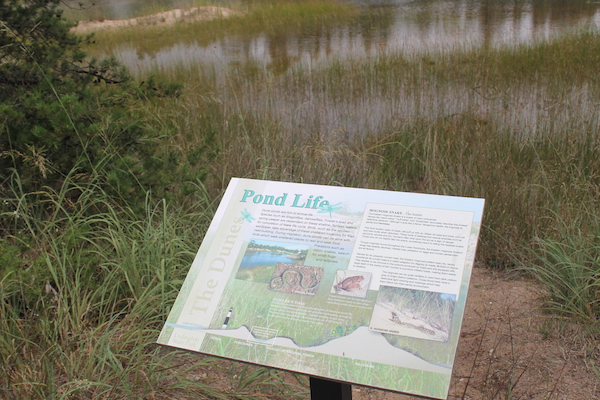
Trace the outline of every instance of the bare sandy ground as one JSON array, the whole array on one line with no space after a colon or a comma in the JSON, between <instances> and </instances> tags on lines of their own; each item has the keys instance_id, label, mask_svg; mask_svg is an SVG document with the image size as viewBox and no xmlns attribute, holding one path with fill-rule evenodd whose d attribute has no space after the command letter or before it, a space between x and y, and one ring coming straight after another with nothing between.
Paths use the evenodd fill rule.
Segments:
<instances>
[{"instance_id":1,"label":"bare sandy ground","mask_svg":"<svg viewBox=\"0 0 600 400\"><path fill-rule=\"evenodd\" d=\"M212 6L207 6L203 7L196 7L184 10L182 9L175 9L147 16L121 20L84 21L80 21L76 27L72 28L72 32L80 34L84 34L106 29L124 28L128 27L147 26L165 26L172 25L178 22L191 22L201 20L208 20L221 17L228 17L235 14L236 12L228 8Z\"/></svg>"}]
</instances>

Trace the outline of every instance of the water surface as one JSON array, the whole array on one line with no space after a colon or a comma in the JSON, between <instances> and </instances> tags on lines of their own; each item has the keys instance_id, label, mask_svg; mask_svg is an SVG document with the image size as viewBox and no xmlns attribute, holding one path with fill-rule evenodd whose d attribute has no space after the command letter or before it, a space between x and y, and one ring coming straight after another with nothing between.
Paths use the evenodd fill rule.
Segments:
<instances>
[{"instance_id":1,"label":"water surface","mask_svg":"<svg viewBox=\"0 0 600 400\"><path fill-rule=\"evenodd\" d=\"M371 1L363 0L358 3L364 11L365 17L345 26L323 27L313 32L275 36L265 34L226 37L210 44L201 44L189 38L183 38L178 42L151 48L134 43L119 46L113 53L135 73L146 72L154 68L187 67L200 64L216 70L232 63L254 62L281 73L294 64L301 63L310 66L332 58L371 56L392 51L419 52L437 50L451 50L458 47L511 45L545 39L582 26L600 27L600 2L577 0L527 0L523 1L487 0L457 0ZM99 0L86 13L93 15L99 13L109 19L133 18L151 10L145 0ZM190 7L194 2L182 0L158 0L153 2L153 10ZM376 18L371 18L373 11L377 10Z\"/></svg>"},{"instance_id":2,"label":"water surface","mask_svg":"<svg viewBox=\"0 0 600 400\"><path fill-rule=\"evenodd\" d=\"M373 60L398 53L425 58L430 51L450 52L457 49L508 46L545 40L579 28L600 28L600 2L581 0L382 0L357 0L362 15L351 23L339 23L316 27L312 32L256 33L245 35L222 35L211 43L200 42L190 34L167 43L125 43L108 50L135 74L146 75L156 71L178 71L176 79L196 77L197 81L211 81L209 89L217 102L233 112L256 116L257 120L269 115L288 136L288 140L303 148L309 142L331 146L318 150L324 154L335 154L349 138L396 130L406 121L447 119L467 114L483 118L489 116L520 137L533 137L536 133L561 124L576 132L589 130L599 122L597 90L592 82L575 87L563 88L560 101L556 100L556 89L527 82L507 88L487 87L456 81L437 81L429 75L409 76L402 70L387 72L386 78L395 85L391 90L377 83L376 72L365 71L364 79L355 81L333 80L312 84L313 71L335 74L335 61L344 66L360 64L361 60ZM101 0L97 2L109 18L128 18L142 14L148 5L144 0ZM185 8L191 2L161 0L152 3L167 8ZM259 72L256 78L249 76L252 68ZM202 88L197 95L205 96L207 88Z\"/></svg>"}]
</instances>

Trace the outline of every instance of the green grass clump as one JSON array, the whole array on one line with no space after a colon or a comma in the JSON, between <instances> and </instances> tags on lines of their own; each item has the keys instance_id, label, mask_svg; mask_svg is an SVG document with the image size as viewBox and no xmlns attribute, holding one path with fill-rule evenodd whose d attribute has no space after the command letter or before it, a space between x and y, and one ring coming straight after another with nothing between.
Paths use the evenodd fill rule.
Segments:
<instances>
[{"instance_id":1,"label":"green grass clump","mask_svg":"<svg viewBox=\"0 0 600 400\"><path fill-rule=\"evenodd\" d=\"M582 209L580 214L585 217L579 222L572 225L559 224L557 235L551 238L538 238L535 242L535 246L530 249L531 258L521 263L521 269L531 276L543 286L546 310L567 320L580 322L590 334L597 335L600 331L600 218L597 213ZM561 216L556 216L559 221Z\"/></svg>"}]
</instances>

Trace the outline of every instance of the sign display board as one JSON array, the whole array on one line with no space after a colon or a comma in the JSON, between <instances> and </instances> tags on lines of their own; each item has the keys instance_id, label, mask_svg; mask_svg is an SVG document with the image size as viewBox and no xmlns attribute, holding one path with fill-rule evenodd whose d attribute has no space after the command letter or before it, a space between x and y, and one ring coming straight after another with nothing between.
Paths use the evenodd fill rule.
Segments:
<instances>
[{"instance_id":1,"label":"sign display board","mask_svg":"<svg viewBox=\"0 0 600 400\"><path fill-rule=\"evenodd\" d=\"M435 398L447 398L452 370L483 211L484 200L480 199L232 178L159 337L158 343L193 351L345 382Z\"/></svg>"}]
</instances>

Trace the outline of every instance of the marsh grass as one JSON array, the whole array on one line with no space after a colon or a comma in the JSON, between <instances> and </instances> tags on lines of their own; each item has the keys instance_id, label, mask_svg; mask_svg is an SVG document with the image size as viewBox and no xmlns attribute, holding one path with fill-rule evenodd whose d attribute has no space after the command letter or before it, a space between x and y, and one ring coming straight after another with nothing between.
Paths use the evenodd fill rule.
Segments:
<instances>
[{"instance_id":1,"label":"marsh grass","mask_svg":"<svg viewBox=\"0 0 600 400\"><path fill-rule=\"evenodd\" d=\"M153 53L157 46L166 46L174 41L187 44L206 45L229 36L240 37L263 35L282 40L293 34L312 33L323 30L325 26L335 26L341 22L348 22L358 17L359 13L356 8L343 5L337 2L326 0L307 0L298 2L280 1L240 2L233 2L227 5L227 9L232 11L232 15L225 17L206 20L191 20L163 26L151 25L111 30L101 30L95 33L96 42L101 43L98 49L106 49L125 44L136 43L142 53ZM219 8L223 4L216 4Z\"/></svg>"},{"instance_id":2,"label":"marsh grass","mask_svg":"<svg viewBox=\"0 0 600 400\"><path fill-rule=\"evenodd\" d=\"M598 158L599 140L598 86L591 80L599 60L598 36L586 31L554 42L507 49L487 49L464 53L431 55L425 60L418 56L382 56L376 60L332 61L309 71L299 67L280 79L281 89L271 82L269 93L270 107L261 107L265 103L240 101L242 110L279 119L282 143L297 143L299 165L312 170L295 170L308 181L327 183L334 181L351 186L373 187L487 198L480 256L499 267L511 264L508 255L520 254L521 246L537 236L552 235L556 230L555 212L568 219L579 218L578 203L586 204L589 209L598 208ZM290 90L296 93L309 93L308 101L301 103L286 97ZM244 93L258 93L262 91L245 86ZM284 154L295 155L293 149Z\"/></svg>"},{"instance_id":3,"label":"marsh grass","mask_svg":"<svg viewBox=\"0 0 600 400\"><path fill-rule=\"evenodd\" d=\"M212 167L211 182L221 188L233 176L421 192L486 198L486 209L478 256L494 268L512 267L536 237L554 237L557 232L557 215L566 220L580 219L579 203L590 209L597 209L600 192L598 152L600 148L600 89L594 77L600 62L600 39L596 31L581 29L550 40L516 46L458 49L454 51L380 52L373 56L336 56L310 64L296 59L280 70L276 58L270 63L217 61L218 68L175 64L154 68L155 74L189 82L188 90L175 109L160 111L187 125L180 146L201 141L207 131L219 145Z\"/></svg>"}]
</instances>

